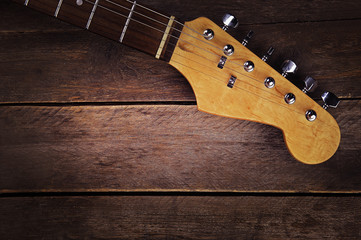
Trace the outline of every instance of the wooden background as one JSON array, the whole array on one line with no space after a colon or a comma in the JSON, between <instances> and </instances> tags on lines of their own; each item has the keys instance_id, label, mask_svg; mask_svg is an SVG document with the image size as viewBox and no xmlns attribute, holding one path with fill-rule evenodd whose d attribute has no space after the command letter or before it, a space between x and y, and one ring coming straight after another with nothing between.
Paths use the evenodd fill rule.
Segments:
<instances>
[{"instance_id":1,"label":"wooden background","mask_svg":"<svg viewBox=\"0 0 361 240\"><path fill-rule=\"evenodd\" d=\"M319 89L310 95L319 102L322 91L331 91L342 98L339 108L329 110L339 123L342 135L340 148L330 160L320 165L310 166L298 162L288 153L280 131L272 127L256 123L223 118L198 112L194 95L186 79L168 65L149 56L6 0L1 0L0 7L0 239L196 239L361 239L361 233L361 56L361 5L359 0L272 1L196 0L143 0L144 3L185 20L204 15L218 23L225 12L231 12L240 19L240 27L229 32L241 41L250 28L256 33L248 47L261 57L271 44L277 49L269 64L278 70L282 60L290 58L299 64L299 72L290 79L297 84L308 74L319 80Z\"/></svg>"}]
</instances>

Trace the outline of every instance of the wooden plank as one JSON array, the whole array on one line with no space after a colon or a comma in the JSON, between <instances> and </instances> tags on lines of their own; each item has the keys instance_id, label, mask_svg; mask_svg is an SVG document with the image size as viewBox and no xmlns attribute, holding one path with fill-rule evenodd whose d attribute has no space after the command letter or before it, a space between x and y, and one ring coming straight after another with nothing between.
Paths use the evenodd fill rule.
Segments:
<instances>
[{"instance_id":1,"label":"wooden plank","mask_svg":"<svg viewBox=\"0 0 361 240\"><path fill-rule=\"evenodd\" d=\"M186 99L194 101L194 95L187 81L175 70L164 62L159 61L154 58L101 37L83 32L68 32L64 33L31 34L26 37L22 34L6 35L1 38L0 42L7 45L0 47L0 72L2 80L0 84L1 93L0 102L66 102L70 101L83 102L116 101L144 101L171 100L178 101ZM6 51L9 46L11 50Z\"/></svg>"},{"instance_id":2,"label":"wooden plank","mask_svg":"<svg viewBox=\"0 0 361 240\"><path fill-rule=\"evenodd\" d=\"M341 144L335 155L328 161L322 164L313 166L300 163L291 157L286 148L280 131L272 127L256 123L219 117L197 111L195 106L145 106L75 106L63 107L1 106L0 111L0 192L77 191L206 191L273 192L361 192L360 182L361 178L360 170L361 140L360 130L361 122L360 100L342 101L340 108L333 112L341 128Z\"/></svg>"},{"instance_id":3,"label":"wooden plank","mask_svg":"<svg viewBox=\"0 0 361 240\"><path fill-rule=\"evenodd\" d=\"M163 62L156 60L152 57L128 48L117 43L83 31L74 31L70 28L69 31L14 33L4 33L0 35L0 76L2 80L0 84L0 102L66 102L70 101L83 102L146 101L195 101L194 95L187 81L175 70ZM300 71L293 79L301 80L308 74L319 80L319 89L310 96L318 99L322 91L331 91L344 98L359 98L361 94L360 81L360 49L354 46L361 45L361 20L349 21L294 24L256 25L250 26L259 34L249 46L259 56L263 55L268 46L272 45L278 49L270 61L271 66L279 66L285 58L291 58L299 63ZM33 21L30 17L23 22ZM51 18L45 16L44 21ZM244 25L241 30L246 31Z\"/></svg>"},{"instance_id":4,"label":"wooden plank","mask_svg":"<svg viewBox=\"0 0 361 240\"><path fill-rule=\"evenodd\" d=\"M0 220L1 224L0 233L4 239L139 239L283 239L360 239L361 202L359 197L241 197L179 196L115 196L113 197L60 197L4 198L0 199Z\"/></svg>"},{"instance_id":5,"label":"wooden plank","mask_svg":"<svg viewBox=\"0 0 361 240\"><path fill-rule=\"evenodd\" d=\"M210 0L206 2L190 0L174 0L170 1L156 0L143 0L139 2L162 12L172 15L184 20L191 20L197 17L202 16L210 18L220 24L222 16L226 13L230 12L240 19L240 25L267 23L292 22L309 22L333 20L360 19L361 5L356 1L348 1L336 0L331 2L326 0L320 0L309 2L297 2L290 0L274 1L265 3L261 0L256 0L251 2L241 1L235 2L231 0L218 1L216 0ZM12 18L13 8L22 8L21 6L15 7L13 3L9 0L2 0L0 8L8 8L10 11L4 11L4 15L1 15L0 18ZM25 26L17 21L9 25L4 22L0 21L0 29L12 27L21 29ZM30 23L25 24L36 29L44 27ZM20 11L26 15L32 13L26 13L25 9ZM21 19L24 15L20 15ZM56 28L48 26L52 29ZM15 0L20 2L22 0Z\"/></svg>"},{"instance_id":6,"label":"wooden plank","mask_svg":"<svg viewBox=\"0 0 361 240\"><path fill-rule=\"evenodd\" d=\"M56 102L77 101L81 102L122 101L194 101L194 95L187 81L175 70L166 64L149 56L93 34L78 32L52 33L7 34L1 36L0 43L1 56L0 65L0 72L2 80L0 84L1 93L0 102ZM343 22L321 23L259 27L255 28L261 35L251 46L257 45L264 46L270 45L272 41L268 40L263 44L264 39L268 39L266 33L274 32L273 36L281 40L275 46L279 50L269 63L273 66L279 66L283 60L288 57L298 61L301 69L295 78L299 80L309 74L318 80L320 86L316 93L310 95L314 97L319 97L322 91L331 91L344 98L361 96L360 79L361 62L358 61L361 51L353 46L361 43L361 31L356 31L361 25L361 21L355 21L358 25L352 24L348 25ZM267 47L258 47L254 52L259 55ZM308 37L313 31L317 32L315 39ZM295 36L294 41L286 41L291 36ZM345 62L347 64L337 64L341 60ZM346 38L342 31L348 31ZM323 44L328 40L328 44Z\"/></svg>"}]
</instances>

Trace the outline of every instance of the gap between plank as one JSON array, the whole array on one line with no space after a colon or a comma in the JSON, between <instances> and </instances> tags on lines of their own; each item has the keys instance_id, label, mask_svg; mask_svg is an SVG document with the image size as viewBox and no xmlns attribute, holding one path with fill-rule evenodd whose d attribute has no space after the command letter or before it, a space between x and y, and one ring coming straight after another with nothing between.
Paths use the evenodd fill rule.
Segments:
<instances>
[{"instance_id":1,"label":"gap between plank","mask_svg":"<svg viewBox=\"0 0 361 240\"><path fill-rule=\"evenodd\" d=\"M17 102L1 103L0 101L0 107L17 106L25 106L46 107L56 107L77 106L119 106L140 105L197 105L196 101L136 101L132 102L25 102L15 103Z\"/></svg>"},{"instance_id":2,"label":"gap between plank","mask_svg":"<svg viewBox=\"0 0 361 240\"><path fill-rule=\"evenodd\" d=\"M224 190L195 190L173 189L155 189L135 190L101 189L95 189L91 190L85 189L77 189L70 191L55 190L50 190L19 191L13 190L0 190L0 198L13 197L39 197L62 196L258 196L263 197L265 196L282 197L310 196L311 197L361 197L361 191L311 191L307 192L291 191L280 191L276 190L258 191L246 191Z\"/></svg>"},{"instance_id":3,"label":"gap between plank","mask_svg":"<svg viewBox=\"0 0 361 240\"><path fill-rule=\"evenodd\" d=\"M156 105L154 106L163 105L197 105L197 101L138 101L130 102L124 101L126 102L3 102L5 103L0 102L0 107L20 107L24 106L24 107L28 106L41 107L57 107L78 106L118 106L149 105ZM361 100L361 97L356 97L352 98L338 98L342 101L356 101ZM321 101L321 99L314 99L314 101Z\"/></svg>"}]
</instances>

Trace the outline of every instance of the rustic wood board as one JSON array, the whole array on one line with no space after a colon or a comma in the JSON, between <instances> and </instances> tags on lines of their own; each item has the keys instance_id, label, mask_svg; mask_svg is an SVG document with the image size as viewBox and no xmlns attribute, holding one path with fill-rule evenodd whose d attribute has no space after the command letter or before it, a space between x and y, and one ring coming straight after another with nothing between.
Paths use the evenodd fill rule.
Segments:
<instances>
[{"instance_id":1,"label":"rustic wood board","mask_svg":"<svg viewBox=\"0 0 361 240\"><path fill-rule=\"evenodd\" d=\"M0 231L4 239L269 239L359 239L361 235L361 225L359 220L361 216L361 200L357 197L283 197L241 196L224 197L204 196L115 196L111 197L53 197L9 198L0 199L0 222L8 222L0 227Z\"/></svg>"},{"instance_id":2,"label":"rustic wood board","mask_svg":"<svg viewBox=\"0 0 361 240\"><path fill-rule=\"evenodd\" d=\"M2 80L0 84L0 102L10 103L27 102L100 102L163 101L196 101L193 92L187 81L175 70L165 63L112 41L57 21L51 17L26 9L13 3L9 3L11 16L3 6L0 10L6 14L0 14L1 22L9 22L12 28L7 25L0 25L0 51L1 55L0 66L0 73ZM300 69L297 75L292 78L297 86L306 75L310 75L318 80L320 86L316 92L310 95L318 99L323 91L331 91L343 98L357 98L361 96L359 79L361 66L359 59L361 49L356 46L361 46L361 20L344 21L310 22L289 24L285 23L262 25L257 24L242 26L237 30L245 33L251 28L257 33L249 46L257 55L262 56L267 48L272 45L277 49L270 61L271 65L277 68L285 58L291 58L299 64ZM22 27L22 23L33 22L25 18L34 18L47 23ZM17 9L21 9L25 16L21 15L22 22L17 18ZM242 37L237 32L238 40ZM52 25L48 21L57 23Z\"/></svg>"},{"instance_id":3,"label":"rustic wood board","mask_svg":"<svg viewBox=\"0 0 361 240\"><path fill-rule=\"evenodd\" d=\"M299 192L318 191L361 192L360 184L361 178L360 170L361 140L360 132L361 120L360 101L349 101L342 102L342 112L336 112L343 136L340 147L334 157L325 163L314 166L305 165L292 158L284 144L281 131L275 128L261 124L219 117L197 111L196 106L180 106L166 105L150 106L146 105L134 106L88 106L48 107L32 106L0 108L0 159L0 188L2 192L53 191L139 191L175 190L188 191L274 191Z\"/></svg>"},{"instance_id":4,"label":"rustic wood board","mask_svg":"<svg viewBox=\"0 0 361 240\"><path fill-rule=\"evenodd\" d=\"M344 99L337 110L330 110L340 125L342 133L341 145L335 156L324 164L313 166L301 164L291 157L284 144L281 131L270 126L208 115L196 110L194 94L188 83L176 70L152 57L21 6L8 0L0 1L0 237L6 239L129 239L135 238L188 239L361 239L360 227L361 103L361 58L361 5L359 1L321 0L306 2L286 0L266 2L261 0L246 1L143 0L145 4L185 20L191 20L199 16L206 16L221 25L221 16L228 11L239 17L241 26L229 32L240 40L251 29L257 32L248 47L261 57L270 45L277 50L269 63L276 68L287 58L295 60L300 67L299 72L290 79L297 85L308 74L319 80L319 88L310 96L318 100L322 91L332 91Z\"/></svg>"}]
</instances>

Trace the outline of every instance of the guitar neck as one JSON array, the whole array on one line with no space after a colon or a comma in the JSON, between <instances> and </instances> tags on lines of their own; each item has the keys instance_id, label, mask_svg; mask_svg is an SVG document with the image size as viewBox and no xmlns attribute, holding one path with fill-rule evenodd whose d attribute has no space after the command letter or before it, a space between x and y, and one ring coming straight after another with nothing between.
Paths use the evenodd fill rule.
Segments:
<instances>
[{"instance_id":1,"label":"guitar neck","mask_svg":"<svg viewBox=\"0 0 361 240\"><path fill-rule=\"evenodd\" d=\"M183 24L173 17L155 11L135 1L125 0L12 0L14 1L67 22L121 43L149 54L159 59L169 62L172 55L178 39L183 28Z\"/></svg>"}]
</instances>

